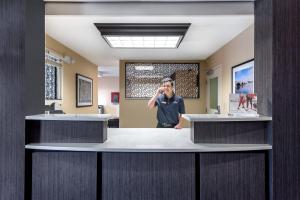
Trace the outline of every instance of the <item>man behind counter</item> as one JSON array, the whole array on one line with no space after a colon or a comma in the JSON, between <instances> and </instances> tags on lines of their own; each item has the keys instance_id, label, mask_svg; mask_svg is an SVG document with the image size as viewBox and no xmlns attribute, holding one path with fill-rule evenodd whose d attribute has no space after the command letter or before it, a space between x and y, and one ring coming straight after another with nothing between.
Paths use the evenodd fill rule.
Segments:
<instances>
[{"instance_id":1,"label":"man behind counter","mask_svg":"<svg viewBox=\"0 0 300 200\"><path fill-rule=\"evenodd\" d=\"M173 90L173 80L170 78L164 78L162 81L162 85L161 87L157 89L156 94L149 100L148 105L149 108L152 109L157 106L157 119L158 121L157 128L172 128L181 129L183 125L183 119L181 115L186 113L185 112L185 108L183 98L179 96L176 96Z\"/></svg>"}]
</instances>

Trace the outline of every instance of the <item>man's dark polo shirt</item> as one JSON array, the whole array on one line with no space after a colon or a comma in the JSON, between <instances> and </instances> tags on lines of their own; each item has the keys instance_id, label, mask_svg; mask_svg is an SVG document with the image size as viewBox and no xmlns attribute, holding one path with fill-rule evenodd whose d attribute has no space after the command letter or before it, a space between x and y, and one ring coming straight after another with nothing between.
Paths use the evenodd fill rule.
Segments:
<instances>
[{"instance_id":1,"label":"man's dark polo shirt","mask_svg":"<svg viewBox=\"0 0 300 200\"><path fill-rule=\"evenodd\" d=\"M156 99L155 106L159 107L158 108L157 113L157 119L159 123L165 123L174 124L178 124L179 122L179 117L178 119L179 114L185 114L185 108L183 98L174 94L173 95L170 99L166 95L162 94Z\"/></svg>"}]
</instances>

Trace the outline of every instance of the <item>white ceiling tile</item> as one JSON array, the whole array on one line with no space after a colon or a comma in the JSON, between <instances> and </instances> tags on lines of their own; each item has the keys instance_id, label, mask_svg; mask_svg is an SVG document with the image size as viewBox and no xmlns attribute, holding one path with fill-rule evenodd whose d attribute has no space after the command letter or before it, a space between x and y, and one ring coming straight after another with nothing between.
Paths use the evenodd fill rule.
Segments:
<instances>
[{"instance_id":1,"label":"white ceiling tile","mask_svg":"<svg viewBox=\"0 0 300 200\"><path fill-rule=\"evenodd\" d=\"M119 65L119 60L198 60L205 59L215 52L247 28L254 23L254 15L230 15L218 16L214 15L212 16L150 16L126 16L122 17L106 16L46 16L46 33L66 46L72 49L94 63L100 66L113 66L115 67ZM178 49L119 49L111 48L102 37L93 23L192 23L190 27Z\"/></svg>"}]
</instances>

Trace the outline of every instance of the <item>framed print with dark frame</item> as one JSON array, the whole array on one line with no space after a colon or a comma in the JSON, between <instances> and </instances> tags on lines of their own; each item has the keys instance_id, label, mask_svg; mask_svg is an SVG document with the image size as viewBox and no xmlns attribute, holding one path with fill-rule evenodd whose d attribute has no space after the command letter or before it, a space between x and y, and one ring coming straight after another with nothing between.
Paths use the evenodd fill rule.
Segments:
<instances>
[{"instance_id":1,"label":"framed print with dark frame","mask_svg":"<svg viewBox=\"0 0 300 200\"><path fill-rule=\"evenodd\" d=\"M232 93L237 94L253 94L254 92L254 59L252 59L247 61L233 67L232 68Z\"/></svg>"},{"instance_id":2,"label":"framed print with dark frame","mask_svg":"<svg viewBox=\"0 0 300 200\"><path fill-rule=\"evenodd\" d=\"M93 81L91 78L78 74L76 74L76 107L83 107L92 106L93 104Z\"/></svg>"}]
</instances>

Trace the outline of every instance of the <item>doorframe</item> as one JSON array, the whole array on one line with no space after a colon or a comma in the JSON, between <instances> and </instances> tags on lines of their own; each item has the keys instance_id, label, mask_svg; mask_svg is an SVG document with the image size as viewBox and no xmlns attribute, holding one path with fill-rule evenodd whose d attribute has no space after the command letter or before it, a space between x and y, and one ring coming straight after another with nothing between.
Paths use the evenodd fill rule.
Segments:
<instances>
[{"instance_id":1,"label":"doorframe","mask_svg":"<svg viewBox=\"0 0 300 200\"><path fill-rule=\"evenodd\" d=\"M221 95L222 89L222 65L218 65L214 67L208 70L207 69L206 76L206 112L209 113L214 113L218 110L211 110L210 107L210 79L217 78L218 78L218 104L221 108L222 102L222 97L221 99L222 93ZM208 74L211 72L212 70L212 74Z\"/></svg>"}]
</instances>

